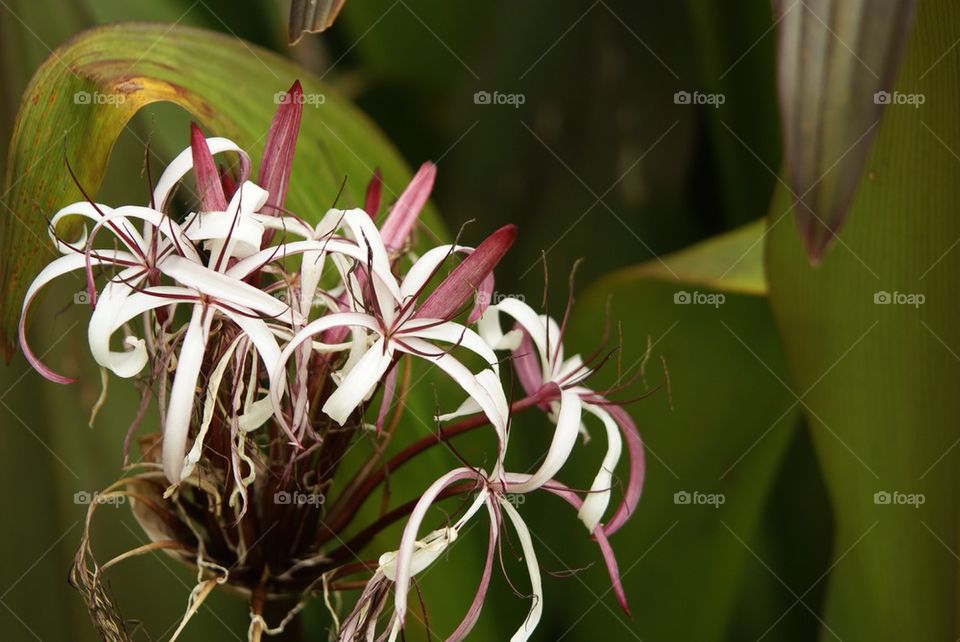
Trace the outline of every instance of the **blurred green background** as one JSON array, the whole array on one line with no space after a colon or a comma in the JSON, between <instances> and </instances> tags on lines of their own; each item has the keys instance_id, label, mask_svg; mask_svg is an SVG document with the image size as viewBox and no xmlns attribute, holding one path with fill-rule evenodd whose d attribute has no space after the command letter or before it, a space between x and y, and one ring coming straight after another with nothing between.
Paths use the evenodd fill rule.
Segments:
<instances>
[{"instance_id":1,"label":"blurred green background","mask_svg":"<svg viewBox=\"0 0 960 642\"><path fill-rule=\"evenodd\" d=\"M0 3L0 141L7 147L21 95L34 71L59 46L86 28L118 21L145 20L205 28L276 51L323 79L367 113L411 167L432 159L440 168L433 201L447 229L473 241L508 221L520 225L520 238L498 271L497 292L537 303L545 296L544 263L549 267L548 307L557 313L567 300L567 274L581 256L571 348L591 353L601 339L607 305L620 351L601 379L612 384L652 355L627 397L669 381L669 387L630 407L647 445L647 483L639 511L613 540L634 619L619 612L595 547L572 512L551 497L531 497L521 510L534 532L545 577L545 614L534 640L667 640L956 639L957 513L955 384L960 382L956 313L956 218L958 53L949 44L960 36L956 12L946 2L926 2L916 20L930 46L909 48L900 79L934 97L922 110L892 114L882 126L842 241L817 272L803 258L784 188L776 87L776 21L768 3L745 1L629 2L351 0L331 30L286 47L286 3L213 0L5 0ZM12 640L95 640L82 603L65 581L86 513L73 494L103 487L119 476L120 444L136 403L134 392L112 380L108 404L90 430L86 417L101 389L85 345L83 316L65 285L35 317L33 345L49 347L64 370L85 374L75 386L60 389L29 370L19 355L0 374L0 473L9 507L0 538L0 638ZM178 622L193 582L190 572L162 556L148 556L117 568L110 583L125 616L143 620L142 639L167 639ZM146 192L140 170L146 139L164 160L186 145L188 116L174 105L146 106L120 135L97 201L141 202ZM471 530L423 580L432 620L441 636L466 608L480 572L486 532ZM203 607L183 640L244 639L248 614L243 599L218 594ZM495 572L494 591L474 638L508 640L528 607ZM102 559L145 540L124 507L102 510L94 541ZM876 290L918 291L936 295L920 313L878 311L870 299ZM393 482L396 502L414 497L454 459L437 452L430 464ZM569 485L586 488L603 454L603 437L597 435L562 477ZM768 216L771 232L756 224L687 263L660 258ZM921 509L875 505L873 491L926 492ZM325 639L328 617L319 601L304 614L305 639ZM677 294L725 291L721 306L675 305ZM682 493L722 494L721 506L683 504ZM244 44L234 63L241 69L266 64ZM543 439L517 431L516 449L534 454ZM722 104L687 104L677 93L723 96ZM744 269L746 286L728 288L722 281ZM324 107L306 106L303 120L324 119ZM301 178L328 172L329 167L296 167ZM389 536L378 540L371 553L391 547ZM430 413L432 391L415 411ZM690 264L708 275L687 279ZM524 586L519 564L507 569ZM368 180L348 175L354 188ZM410 422L417 437L428 428ZM17 216L5 201L3 216Z\"/></svg>"}]
</instances>

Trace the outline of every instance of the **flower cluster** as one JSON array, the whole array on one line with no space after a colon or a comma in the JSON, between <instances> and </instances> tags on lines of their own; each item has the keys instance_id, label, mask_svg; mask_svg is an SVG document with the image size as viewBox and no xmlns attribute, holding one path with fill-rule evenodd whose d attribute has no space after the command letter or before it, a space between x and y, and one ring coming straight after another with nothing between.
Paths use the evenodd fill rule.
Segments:
<instances>
[{"instance_id":1,"label":"flower cluster","mask_svg":"<svg viewBox=\"0 0 960 642\"><path fill-rule=\"evenodd\" d=\"M129 494L133 510L153 545L197 566L199 576L190 613L215 584L226 583L249 590L252 610L251 638L272 632L263 615L264 597L349 590L343 578L361 573L369 576L352 610L338 624L338 640L395 639L404 625L411 582L453 544L459 531L484 508L490 522L487 557L474 602L450 639L464 639L479 617L504 531L510 526L519 538L532 587L532 606L513 639L526 640L538 623L544 602L533 537L509 497L544 489L571 504L600 549L620 604L627 607L609 540L636 508L643 481L643 445L629 414L586 384L599 359L565 355L562 343L567 314L559 323L514 298L491 303L494 268L516 238L516 227L504 226L475 247L449 243L415 254L412 236L435 179L435 166L425 163L379 223L383 184L375 173L362 207L296 215L284 207L302 111L300 84L294 83L271 125L255 182L247 153L226 138L207 138L193 125L190 146L171 162L153 187L149 205L110 207L87 199L61 209L50 221L51 242L62 255L45 267L27 291L20 323L20 344L29 362L49 380L71 382L40 362L25 337L30 306L41 287L70 272L83 274L92 311L87 338L96 363L120 377L146 380L144 407L156 396L163 434L142 439L141 472L127 476L113 493ZM480 426L491 426L496 439L485 470L466 463L437 479L418 499L385 513L364 528L354 529L361 507L387 476L427 449ZM411 363L420 360L455 384L465 401L436 415L437 433L417 439L388 459L382 453L388 441L400 434ZM511 471L507 457L513 415L529 409L545 411L554 428L539 465ZM590 418L606 431L606 454L589 490L575 491L555 479L584 435ZM362 438L375 441L378 453L346 483L334 477L347 451ZM355 556L384 528L406 517L398 549L367 562ZM459 517L421 537L420 530L435 502L456 495L468 498ZM87 545L72 576L94 610L103 611L104 588L85 564ZM174 195L192 169L196 210L177 215ZM621 500L613 507L614 475L625 443L630 462ZM59 231L76 216L91 221L78 240L66 240ZM510 402L507 363L511 362L524 396ZM325 497L324 501L291 501L299 497Z\"/></svg>"}]
</instances>

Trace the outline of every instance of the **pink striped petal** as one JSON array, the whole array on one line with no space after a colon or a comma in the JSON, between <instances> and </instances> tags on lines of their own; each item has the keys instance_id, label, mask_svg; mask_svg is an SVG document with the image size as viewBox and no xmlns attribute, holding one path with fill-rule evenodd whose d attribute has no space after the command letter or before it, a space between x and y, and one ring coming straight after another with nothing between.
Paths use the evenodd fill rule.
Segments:
<instances>
[{"instance_id":1,"label":"pink striped petal","mask_svg":"<svg viewBox=\"0 0 960 642\"><path fill-rule=\"evenodd\" d=\"M446 642L462 642L469 634L477 622L489 588L499 531L498 524L498 516L492 504L488 503L488 509L490 520L489 540L484 568L478 588L468 612L457 628L448 638Z\"/></svg>"},{"instance_id":2,"label":"pink striped petal","mask_svg":"<svg viewBox=\"0 0 960 642\"><path fill-rule=\"evenodd\" d=\"M394 205L381 228L381 235L384 243L388 250L395 251L402 248L407 241L420 213L427 201L432 190L436 174L436 166L428 162L422 165Z\"/></svg>"},{"instance_id":3,"label":"pink striped petal","mask_svg":"<svg viewBox=\"0 0 960 642\"><path fill-rule=\"evenodd\" d=\"M440 283L414 315L420 318L445 319L455 314L462 305L481 288L483 283L515 241L518 228L514 225L505 225L489 236Z\"/></svg>"},{"instance_id":4,"label":"pink striped petal","mask_svg":"<svg viewBox=\"0 0 960 642\"><path fill-rule=\"evenodd\" d=\"M365 199L364 210L369 214L372 219L376 219L380 207L382 196L382 179L379 168L376 168L366 190Z\"/></svg>"},{"instance_id":5,"label":"pink striped petal","mask_svg":"<svg viewBox=\"0 0 960 642\"><path fill-rule=\"evenodd\" d=\"M621 429L627 445L630 467L629 477L623 500L607 523L603 526L603 532L607 535L611 535L622 527L633 513L641 497L645 474L645 464L643 443L638 430L630 415L620 406L612 405L603 406L617 423Z\"/></svg>"},{"instance_id":6,"label":"pink striped petal","mask_svg":"<svg viewBox=\"0 0 960 642\"><path fill-rule=\"evenodd\" d=\"M520 382L528 397L538 391L543 386L543 374L540 360L530 335L517 324L517 328L521 331L521 343L513 352L512 360ZM540 405L545 408L545 403Z\"/></svg>"},{"instance_id":7,"label":"pink striped petal","mask_svg":"<svg viewBox=\"0 0 960 642\"><path fill-rule=\"evenodd\" d=\"M495 287L495 280L494 273L491 271L481 283L475 296L475 301L474 306L468 317L468 323L476 323L483 315L491 303Z\"/></svg>"},{"instance_id":8,"label":"pink striped petal","mask_svg":"<svg viewBox=\"0 0 960 642\"><path fill-rule=\"evenodd\" d=\"M630 612L630 607L627 603L627 595L620 580L620 570L606 534L602 528L598 527L593 530L593 536L600 548L600 552L603 557L614 593L620 606L628 616L633 617ZM552 479L545 484L541 488L559 497L579 511L583 503L579 496L563 483ZM513 492L514 487L527 481L531 475L512 473L506 473L506 492Z\"/></svg>"},{"instance_id":9,"label":"pink striped petal","mask_svg":"<svg viewBox=\"0 0 960 642\"><path fill-rule=\"evenodd\" d=\"M206 139L200 129L195 123L191 123L191 148L197 191L203 211L222 211L226 209L227 203L218 171Z\"/></svg>"},{"instance_id":10,"label":"pink striped petal","mask_svg":"<svg viewBox=\"0 0 960 642\"><path fill-rule=\"evenodd\" d=\"M623 588L618 565L612 548L603 529L598 527L593 530L593 535L599 545L611 582L614 593L621 607L628 616L632 618L625 592ZM555 480L551 480L540 488L563 499L579 511L583 503L579 496L567 486ZM527 477L527 475L519 475L509 474L507 478L507 492L511 490L510 485Z\"/></svg>"},{"instance_id":11,"label":"pink striped petal","mask_svg":"<svg viewBox=\"0 0 960 642\"><path fill-rule=\"evenodd\" d=\"M398 371L398 367L395 363L387 374L384 381L384 391L376 421L377 435L381 434L385 423L386 417L394 401Z\"/></svg>"},{"instance_id":12,"label":"pink striped petal","mask_svg":"<svg viewBox=\"0 0 960 642\"><path fill-rule=\"evenodd\" d=\"M58 277L74 270L83 269L86 263L86 257L82 254L73 254L61 257L53 261L42 270L30 285L25 295L18 327L18 333L20 346L27 361L39 373L45 378L56 383L65 384L74 383L76 379L58 374L45 365L32 351L26 337L26 321L30 306L37 293L47 284ZM97 252L100 258L92 258L93 265L109 264L113 258L130 261L136 261L135 257L127 253L109 250Z\"/></svg>"},{"instance_id":13,"label":"pink striped petal","mask_svg":"<svg viewBox=\"0 0 960 642\"><path fill-rule=\"evenodd\" d=\"M298 79L286 93L279 104L267 135L259 169L257 183L270 193L266 205L266 210L269 214L284 206L288 187L303 108L302 88Z\"/></svg>"}]
</instances>

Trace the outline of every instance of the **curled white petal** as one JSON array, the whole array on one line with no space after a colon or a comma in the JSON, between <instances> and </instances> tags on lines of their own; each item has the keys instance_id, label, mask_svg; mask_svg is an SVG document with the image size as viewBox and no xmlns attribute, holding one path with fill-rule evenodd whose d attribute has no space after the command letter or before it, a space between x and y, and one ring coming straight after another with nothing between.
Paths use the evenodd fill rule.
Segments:
<instances>
[{"instance_id":1,"label":"curled white petal","mask_svg":"<svg viewBox=\"0 0 960 642\"><path fill-rule=\"evenodd\" d=\"M523 553L524 561L527 567L531 583L532 603L530 610L523 624L511 638L511 642L526 642L530 637L541 619L543 607L543 599L542 580L535 550L529 530L521 517L514 507L504 498L498 497L499 503L511 521L517 533Z\"/></svg>"},{"instance_id":2,"label":"curled white petal","mask_svg":"<svg viewBox=\"0 0 960 642\"><path fill-rule=\"evenodd\" d=\"M584 409L601 420L606 430L608 447L600 468L577 515L591 533L601 520L610 500L613 473L620 457L622 446L622 437L618 426L611 416L602 407L586 403Z\"/></svg>"},{"instance_id":3,"label":"curled white petal","mask_svg":"<svg viewBox=\"0 0 960 642\"><path fill-rule=\"evenodd\" d=\"M164 210L170 195L177 184L193 167L192 147L187 147L169 163L157 182L153 195L154 204L157 210ZM227 152L234 152L242 155L249 164L247 153L231 140L220 137L212 137L205 139L212 155Z\"/></svg>"},{"instance_id":4,"label":"curled white petal","mask_svg":"<svg viewBox=\"0 0 960 642\"><path fill-rule=\"evenodd\" d=\"M126 282L116 281L108 283L103 289L98 298L97 306L91 316L88 328L88 337L91 353L99 365L124 378L133 377L141 371L148 361L148 356L143 340L132 336L125 337L125 342L129 349L124 351L113 351L110 347L111 338L116 331L129 321L146 311L176 303L165 295L182 295L190 292L181 288L171 287L149 288L141 292L134 291L131 285L136 285L140 279L133 279ZM132 274L121 272L120 278L130 279Z\"/></svg>"},{"instance_id":5,"label":"curled white petal","mask_svg":"<svg viewBox=\"0 0 960 642\"><path fill-rule=\"evenodd\" d=\"M212 316L203 306L196 306L183 339L177 362L177 367L170 393L163 434L162 458L164 471L169 481L175 485L182 481L181 474L183 467L187 440L193 408L196 400L196 387L206 347Z\"/></svg>"},{"instance_id":6,"label":"curled white petal","mask_svg":"<svg viewBox=\"0 0 960 642\"><path fill-rule=\"evenodd\" d=\"M348 418L363 400L367 398L385 374L393 358L393 351L383 338L377 340L350 371L337 388L328 398L323 406L322 410L342 426Z\"/></svg>"},{"instance_id":7,"label":"curled white petal","mask_svg":"<svg viewBox=\"0 0 960 642\"><path fill-rule=\"evenodd\" d=\"M557 417L557 423L553 438L546 455L540 466L528 480L518 485L514 492L524 493L538 488L554 477L566 462L575 444L581 422L582 406L581 399L577 393L569 390L562 390Z\"/></svg>"}]
</instances>

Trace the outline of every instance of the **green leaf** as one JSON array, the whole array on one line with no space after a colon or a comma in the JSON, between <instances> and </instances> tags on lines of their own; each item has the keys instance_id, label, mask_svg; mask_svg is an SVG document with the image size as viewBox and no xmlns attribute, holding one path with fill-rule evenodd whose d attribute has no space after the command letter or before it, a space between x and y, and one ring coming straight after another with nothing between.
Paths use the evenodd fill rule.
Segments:
<instances>
[{"instance_id":1,"label":"green leaf","mask_svg":"<svg viewBox=\"0 0 960 642\"><path fill-rule=\"evenodd\" d=\"M927 97L923 105L891 104L887 108L837 247L817 270L808 266L795 228L783 219L793 199L781 191L771 210L767 253L772 305L799 396L808 417L834 509L837 531L824 623L843 640L886 639L935 640L957 639L958 562L960 481L957 442L960 437L960 326L957 322L960 253L955 246L960 233L958 167L960 128L956 110L960 95L956 81L960 60L952 49L960 35L960 7L945 0L920 2L915 28L896 87L900 93ZM924 505L874 503L877 492L924 496ZM821 638L835 639L828 631Z\"/></svg>"},{"instance_id":2,"label":"green leaf","mask_svg":"<svg viewBox=\"0 0 960 642\"><path fill-rule=\"evenodd\" d=\"M618 279L651 279L704 287L721 292L732 292L744 294L763 295L767 293L767 285L762 260L765 220L759 220L727 233L717 236L665 257L648 261L616 273Z\"/></svg>"},{"instance_id":3,"label":"green leaf","mask_svg":"<svg viewBox=\"0 0 960 642\"><path fill-rule=\"evenodd\" d=\"M578 299L569 344L588 354L594 350L603 330L605 302L610 299L610 317L622 322L622 353L617 357L626 376L643 362L650 337L652 356L646 364L643 382L653 386L666 380L659 357L664 357L670 388L628 407L646 441L647 473L644 495L634 518L613 539L635 620L617 623L611 611L597 604L575 626L579 632L602 630L631 639L620 627L627 626L644 639L724 640L732 623L746 565L757 563L751 553L764 503L777 476L780 463L799 422L784 385L785 363L765 297L702 291L702 297L713 296L714 306L696 298L683 305L677 294L710 283L721 289L731 284L716 277L735 262L740 250L758 237L759 225L753 224L726 237L663 259L686 281L664 276L664 268L648 264L605 278ZM601 596L602 569L592 568L580 582L567 580L566 612L550 604L548 586L545 607L556 622L569 622L569 604L594 605ZM550 537L550 548L559 555L544 554L544 563L553 568L582 566L593 560L591 544L565 534L562 541ZM723 494L722 505L685 505L676 493ZM604 444L598 435L585 448L598 463ZM763 280L737 278L735 290L758 289ZM583 478L569 482L577 488L588 484L590 466L581 467ZM747 253L753 275L758 271L759 251ZM619 377L602 371L597 384L614 384ZM639 385L613 397L634 396ZM696 617L678 616L677 604Z\"/></svg>"},{"instance_id":4,"label":"green leaf","mask_svg":"<svg viewBox=\"0 0 960 642\"><path fill-rule=\"evenodd\" d=\"M306 219L321 215L333 202L344 176L348 179L340 203L360 204L365 186L375 166L381 167L387 200L400 193L410 175L401 158L370 121L332 89L291 62L235 38L196 29L134 22L86 31L55 52L37 72L25 94L12 139L4 189L3 256L0 265L3 342L9 356L23 292L42 264L52 257L45 222L59 207L82 198L65 169L67 158L87 192L94 195L103 178L112 147L133 116L146 105L167 100L185 109L211 133L234 139L257 159L276 104L274 96L300 77L308 98L287 205ZM438 229L432 209L423 218L429 228ZM184 130L183 146L189 141Z\"/></svg>"},{"instance_id":5,"label":"green leaf","mask_svg":"<svg viewBox=\"0 0 960 642\"><path fill-rule=\"evenodd\" d=\"M775 0L779 36L778 77L786 159L790 188L800 205L795 214L810 260L818 261L845 219L851 198L860 178L883 109L890 96L876 93L889 89L899 64L904 43L910 30L916 0L844 2L840 0Z\"/></svg>"}]
</instances>

